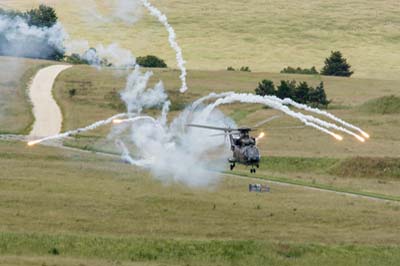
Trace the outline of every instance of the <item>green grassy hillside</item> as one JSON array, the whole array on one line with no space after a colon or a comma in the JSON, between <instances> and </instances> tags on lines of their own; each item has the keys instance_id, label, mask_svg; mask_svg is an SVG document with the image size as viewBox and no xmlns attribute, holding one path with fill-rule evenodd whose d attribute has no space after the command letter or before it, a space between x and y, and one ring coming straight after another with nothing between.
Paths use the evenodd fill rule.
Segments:
<instances>
[{"instance_id":1,"label":"green grassy hillside","mask_svg":"<svg viewBox=\"0 0 400 266\"><path fill-rule=\"evenodd\" d=\"M325 1L275 0L268 1L260 0L251 0L244 2L239 0L221 1L187 0L158 0L153 3L168 15L171 24L175 29L190 69L204 69L208 70L225 69L230 66L236 67L247 66L256 71L278 72L286 66L316 67L321 68L324 58L328 56L331 50L341 50L353 66L357 77L388 79L398 79L400 56L398 52L400 41L398 33L400 23L397 0L374 1L370 0L359 0L350 2L342 0ZM120 22L104 23L94 19L92 1L48 0L42 1L4 0L0 2L3 7L24 9L34 7L43 2L55 7L61 20L73 38L90 40L92 44L118 42L138 55L155 54L165 58L169 65L175 66L174 55L168 45L165 29L143 9L143 19L133 25L126 25ZM111 9L111 2L96 0L100 13L107 15Z\"/></svg>"}]
</instances>

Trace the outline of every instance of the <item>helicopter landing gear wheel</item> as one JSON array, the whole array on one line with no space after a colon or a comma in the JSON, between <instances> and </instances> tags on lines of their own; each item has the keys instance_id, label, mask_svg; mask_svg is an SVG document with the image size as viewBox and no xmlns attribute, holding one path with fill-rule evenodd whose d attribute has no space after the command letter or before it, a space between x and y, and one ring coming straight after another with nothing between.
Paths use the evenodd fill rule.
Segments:
<instances>
[{"instance_id":1,"label":"helicopter landing gear wheel","mask_svg":"<svg viewBox=\"0 0 400 266\"><path fill-rule=\"evenodd\" d=\"M255 168L251 168L250 171L252 173L256 173L256 169Z\"/></svg>"},{"instance_id":2,"label":"helicopter landing gear wheel","mask_svg":"<svg viewBox=\"0 0 400 266\"><path fill-rule=\"evenodd\" d=\"M234 169L235 165L233 162L230 166L230 170L232 171Z\"/></svg>"}]
</instances>

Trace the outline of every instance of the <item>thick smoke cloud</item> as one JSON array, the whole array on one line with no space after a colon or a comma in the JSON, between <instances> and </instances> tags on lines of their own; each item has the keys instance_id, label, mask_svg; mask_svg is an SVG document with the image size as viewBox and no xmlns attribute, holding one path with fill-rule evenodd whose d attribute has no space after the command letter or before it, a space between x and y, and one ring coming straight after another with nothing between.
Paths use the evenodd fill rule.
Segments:
<instances>
[{"instance_id":1,"label":"thick smoke cloud","mask_svg":"<svg viewBox=\"0 0 400 266\"><path fill-rule=\"evenodd\" d=\"M202 102L215 96L204 97L190 106L168 125L167 118L170 103L161 81L152 89L147 88L147 83L152 75L151 71L142 73L138 66L128 78L126 87L121 94L121 98L126 104L128 113L137 115L145 108L151 108L163 105L160 116L155 120L145 116L136 116L130 119L122 120L120 124L116 125L110 134L108 139L115 139L117 146L121 151L123 160L133 165L146 168L158 179L166 183L175 182L182 183L189 186L206 186L214 184L218 181L218 171L222 171L226 166L226 159L229 155L229 149L224 149L225 144L222 138L210 137L208 131L198 130L187 130L186 123L205 123L216 126L235 126L234 122L218 110L213 110L210 116L204 117L200 111L203 107ZM128 147L135 147L131 155ZM121 140L128 141L128 146Z\"/></svg>"},{"instance_id":2,"label":"thick smoke cloud","mask_svg":"<svg viewBox=\"0 0 400 266\"><path fill-rule=\"evenodd\" d=\"M10 18L4 15L0 15L0 54L11 56L36 58L45 59L51 59L60 54L64 54L64 40L68 38L68 36L60 22L49 28L43 27L29 26L25 20L19 17Z\"/></svg>"},{"instance_id":3,"label":"thick smoke cloud","mask_svg":"<svg viewBox=\"0 0 400 266\"><path fill-rule=\"evenodd\" d=\"M145 108L149 108L153 107L160 106L168 100L168 96L165 92L164 87L162 82L160 81L155 85L153 89L148 89L147 86L149 80L153 74L151 71L147 71L143 74L138 66L136 66L133 72L128 76L126 85L125 89L121 93L121 98L124 102L127 108L128 113L139 113Z\"/></svg>"},{"instance_id":4,"label":"thick smoke cloud","mask_svg":"<svg viewBox=\"0 0 400 266\"><path fill-rule=\"evenodd\" d=\"M132 52L126 49L122 48L116 43L111 44L107 46L100 44L94 47L90 46L88 41L84 40L75 40L71 41L66 41L66 54L78 54L81 59L86 60L89 64L97 67L101 67L105 64L110 63L114 66L119 67L131 67L135 65L136 59Z\"/></svg>"}]
</instances>

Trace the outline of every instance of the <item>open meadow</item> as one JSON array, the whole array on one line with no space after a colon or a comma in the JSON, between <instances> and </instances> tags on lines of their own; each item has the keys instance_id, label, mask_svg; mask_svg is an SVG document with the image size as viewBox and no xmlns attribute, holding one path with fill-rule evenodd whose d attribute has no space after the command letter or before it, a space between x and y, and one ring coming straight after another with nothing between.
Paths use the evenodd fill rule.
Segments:
<instances>
[{"instance_id":1,"label":"open meadow","mask_svg":"<svg viewBox=\"0 0 400 266\"><path fill-rule=\"evenodd\" d=\"M371 0L358 0L354 1L336 0L328 1L320 0L309 2L298 0L249 0L244 2L239 0L219 1L193 0L189 1L173 0L158 0L153 3L167 14L170 22L174 27L190 69L220 70L232 66L236 68L248 66L255 71L278 72L287 66L316 67L321 68L325 58L329 56L331 50L341 50L355 68L355 77L389 79L398 79L400 56L398 52L399 42L400 19L397 13L400 8L400 3L396 0L375 1ZM141 19L133 25L127 25L119 21L108 23L98 19L99 15L107 16L110 12L113 1L41 0L1 0L0 7L26 9L35 7L40 3L46 3L55 7L62 22L73 39L89 40L93 46L100 43L109 44L115 41L138 56L154 54L165 59L170 66L175 66L175 57L167 43L167 36L164 29L146 10L142 11ZM93 3L97 3L97 15L96 7Z\"/></svg>"},{"instance_id":2,"label":"open meadow","mask_svg":"<svg viewBox=\"0 0 400 266\"><path fill-rule=\"evenodd\" d=\"M263 128L268 135L260 145L264 158L255 180L237 176L224 176L218 184L207 189L191 189L181 185L160 183L146 171L121 163L118 156L97 155L92 151L116 152L105 138L109 131L107 127L64 141L65 145L82 149L88 152L47 147L28 147L22 143L1 141L0 206L0 263L6 265L36 265L40 263L62 265L106 265L110 263L125 265L261 265L268 263L272 265L394 265L399 259L400 206L399 157L395 146L400 140L396 132L399 121L397 113L384 115L375 110L376 100L383 96L399 94L397 81L350 79L263 73L246 73L222 71L189 71L190 90L182 96L177 93L178 83L176 70L156 70L152 85L160 78L164 81L173 102L173 116L193 100L214 90L252 92L260 79L269 78L277 82L282 79L305 80L313 84L324 80L329 98L333 100L331 111L341 117L364 127L373 137L364 145L348 138L342 144L313 130L301 129L297 132L278 129L282 127L297 125L292 119L282 118ZM128 72L112 69L99 70L86 66L75 66L58 76L53 92L63 112L63 130L79 127L124 111L118 96ZM276 113L261 106L235 104L222 107L223 111L233 117L238 124L254 123ZM267 182L273 191L268 194L252 194L247 192L248 182ZM344 191L390 199L384 201L309 189L310 186L336 191ZM297 184L301 186L290 186L262 181L263 178ZM378 162L356 165L367 157ZM243 175L249 171L241 167L237 173ZM77 89L74 97L69 94L69 89ZM379 91L372 88L369 84L383 88ZM20 115L10 114L10 120ZM315 141L324 145L314 146ZM382 167L390 168L384 173ZM158 110L149 110L154 115Z\"/></svg>"},{"instance_id":3,"label":"open meadow","mask_svg":"<svg viewBox=\"0 0 400 266\"><path fill-rule=\"evenodd\" d=\"M112 263L119 265L140 265L129 262L140 262L146 265L322 265L392 265L399 260L400 205L395 202L386 202L294 187L271 184L272 194L256 194L246 192L249 180L236 177L225 177L218 185L205 189L192 189L174 184L166 185L157 181L146 172L121 163L118 158L46 147L29 148L22 143L10 142L0 142L1 153L0 192L0 263L7 265L51 264L62 265L104 265Z\"/></svg>"}]
</instances>

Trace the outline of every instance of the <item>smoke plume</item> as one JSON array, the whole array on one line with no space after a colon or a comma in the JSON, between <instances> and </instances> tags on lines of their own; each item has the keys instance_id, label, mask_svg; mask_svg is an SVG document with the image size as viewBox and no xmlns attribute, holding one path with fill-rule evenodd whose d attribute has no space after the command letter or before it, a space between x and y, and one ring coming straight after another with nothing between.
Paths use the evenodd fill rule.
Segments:
<instances>
[{"instance_id":1,"label":"smoke plume","mask_svg":"<svg viewBox=\"0 0 400 266\"><path fill-rule=\"evenodd\" d=\"M172 26L169 24L167 16L155 7L147 0L140 0L147 9L149 10L150 14L157 18L161 24L163 24L167 31L169 35L169 42L171 47L176 53L176 58L178 66L181 71L180 80L181 78L181 85L180 92L184 92L188 89L186 81L186 77L187 73L185 66L186 62L184 61L182 51L176 40L176 35L174 30Z\"/></svg>"},{"instance_id":2,"label":"smoke plume","mask_svg":"<svg viewBox=\"0 0 400 266\"><path fill-rule=\"evenodd\" d=\"M56 57L60 54L64 54L64 40L69 37L60 23L57 23L50 28L33 26L28 25L25 19L17 16L12 18L4 15L0 15L0 54L11 56L36 58L45 59L51 59Z\"/></svg>"}]
</instances>

